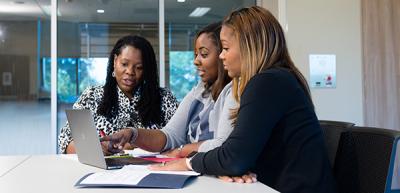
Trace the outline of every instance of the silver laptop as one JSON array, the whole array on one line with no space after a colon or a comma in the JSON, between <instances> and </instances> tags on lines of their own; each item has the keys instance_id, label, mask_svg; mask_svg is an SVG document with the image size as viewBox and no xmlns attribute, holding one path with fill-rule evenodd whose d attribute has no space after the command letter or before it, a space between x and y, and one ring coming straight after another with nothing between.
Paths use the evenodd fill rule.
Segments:
<instances>
[{"instance_id":1,"label":"silver laptop","mask_svg":"<svg viewBox=\"0 0 400 193\"><path fill-rule=\"evenodd\" d=\"M93 117L90 110L84 109L72 109L70 110L66 110L66 114L71 131L74 142L77 155L80 162L89 165L105 169L117 169L130 164L141 165L155 163L141 158L131 157L106 157L105 159L100 142L94 122Z\"/></svg>"}]
</instances>

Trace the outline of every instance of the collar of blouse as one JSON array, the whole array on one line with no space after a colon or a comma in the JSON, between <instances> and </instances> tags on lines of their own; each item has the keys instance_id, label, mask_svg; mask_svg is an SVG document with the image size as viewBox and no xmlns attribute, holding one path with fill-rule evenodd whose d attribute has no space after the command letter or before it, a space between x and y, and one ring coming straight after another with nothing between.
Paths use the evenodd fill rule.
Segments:
<instances>
[{"instance_id":1,"label":"collar of blouse","mask_svg":"<svg viewBox=\"0 0 400 193\"><path fill-rule=\"evenodd\" d=\"M119 101L125 104L135 104L139 101L140 97L141 86L138 86L134 91L134 93L132 99L129 99L129 97L125 95L121 89L117 85L118 95Z\"/></svg>"}]
</instances>

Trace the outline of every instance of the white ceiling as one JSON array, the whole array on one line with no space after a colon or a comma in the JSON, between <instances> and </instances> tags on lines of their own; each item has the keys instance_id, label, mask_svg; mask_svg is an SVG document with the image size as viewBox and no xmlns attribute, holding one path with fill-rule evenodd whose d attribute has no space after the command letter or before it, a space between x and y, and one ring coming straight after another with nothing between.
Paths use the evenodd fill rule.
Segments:
<instances>
[{"instance_id":1,"label":"white ceiling","mask_svg":"<svg viewBox=\"0 0 400 193\"><path fill-rule=\"evenodd\" d=\"M58 5L59 19L64 21L77 22L112 23L158 23L158 0L59 0ZM165 21L173 23L208 23L222 18L232 10L236 8L255 4L255 0L187 0L183 3L177 2L177 0L165 0ZM35 20L38 18L50 18L49 13L51 0L0 0L0 20ZM197 7L210 7L211 9L207 14L199 18L191 18L187 16ZM95 11L102 8L106 13L100 14ZM22 5L15 2L24 2Z\"/></svg>"}]
</instances>

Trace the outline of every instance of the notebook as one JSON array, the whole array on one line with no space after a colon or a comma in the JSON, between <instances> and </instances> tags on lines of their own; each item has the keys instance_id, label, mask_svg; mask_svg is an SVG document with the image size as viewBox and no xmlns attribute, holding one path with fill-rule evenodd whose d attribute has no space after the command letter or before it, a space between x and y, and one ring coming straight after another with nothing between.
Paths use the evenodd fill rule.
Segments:
<instances>
[{"instance_id":1,"label":"notebook","mask_svg":"<svg viewBox=\"0 0 400 193\"><path fill-rule=\"evenodd\" d=\"M72 136L75 144L76 154L77 152L78 159L81 163L97 167L104 169L115 169L122 168L123 166L132 164L137 165L143 165L155 163L155 162L136 157L116 156L108 157L104 157L102 149L95 125L93 117L90 110L84 109L71 109L66 111L67 119L70 127Z\"/></svg>"},{"instance_id":2,"label":"notebook","mask_svg":"<svg viewBox=\"0 0 400 193\"><path fill-rule=\"evenodd\" d=\"M153 188L182 188L188 179L194 177L201 175L193 171L152 171L147 168L147 166L131 165L126 166L119 170L108 170L94 173L90 173L82 177L75 185L75 187L80 188L136 188L140 187Z\"/></svg>"}]
</instances>

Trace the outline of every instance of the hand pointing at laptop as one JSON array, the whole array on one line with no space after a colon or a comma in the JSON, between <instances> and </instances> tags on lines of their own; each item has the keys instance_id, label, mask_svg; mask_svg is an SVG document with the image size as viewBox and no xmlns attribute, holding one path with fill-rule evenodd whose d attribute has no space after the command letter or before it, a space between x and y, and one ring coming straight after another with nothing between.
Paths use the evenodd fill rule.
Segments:
<instances>
[{"instance_id":1,"label":"hand pointing at laptop","mask_svg":"<svg viewBox=\"0 0 400 193\"><path fill-rule=\"evenodd\" d=\"M105 136L100 139L101 142L108 142L107 151L111 153L120 153L124 148L127 143L133 146L133 143L137 136L137 131L136 129L128 128L126 129L120 130L120 131L110 136Z\"/></svg>"}]
</instances>

